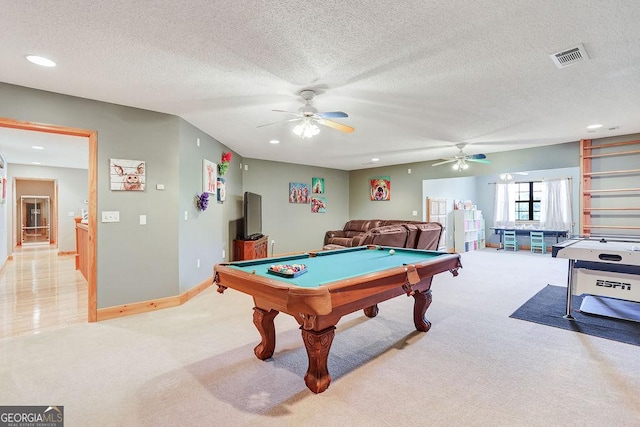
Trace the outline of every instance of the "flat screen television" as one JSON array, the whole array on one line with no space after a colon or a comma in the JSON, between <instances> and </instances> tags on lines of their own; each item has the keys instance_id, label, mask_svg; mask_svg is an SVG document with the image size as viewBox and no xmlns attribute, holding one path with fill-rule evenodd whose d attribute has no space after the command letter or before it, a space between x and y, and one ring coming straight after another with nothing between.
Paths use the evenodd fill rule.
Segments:
<instances>
[{"instance_id":1,"label":"flat screen television","mask_svg":"<svg viewBox=\"0 0 640 427\"><path fill-rule=\"evenodd\" d=\"M263 236L262 231L262 218L261 195L249 192L244 192L243 211L244 215L243 222L243 238L246 240L255 240L260 238Z\"/></svg>"}]
</instances>

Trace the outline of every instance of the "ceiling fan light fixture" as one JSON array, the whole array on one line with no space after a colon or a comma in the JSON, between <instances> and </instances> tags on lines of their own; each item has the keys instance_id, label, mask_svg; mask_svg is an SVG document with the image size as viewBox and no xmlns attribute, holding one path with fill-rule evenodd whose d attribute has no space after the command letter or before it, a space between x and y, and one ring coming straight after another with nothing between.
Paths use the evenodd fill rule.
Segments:
<instances>
[{"instance_id":1,"label":"ceiling fan light fixture","mask_svg":"<svg viewBox=\"0 0 640 427\"><path fill-rule=\"evenodd\" d=\"M457 159L455 163L453 165L453 169L457 171L460 171L465 170L469 168L469 166L466 162L465 159Z\"/></svg>"},{"instance_id":2,"label":"ceiling fan light fixture","mask_svg":"<svg viewBox=\"0 0 640 427\"><path fill-rule=\"evenodd\" d=\"M320 131L319 127L309 118L305 118L302 122L295 126L293 130L294 134L295 134L303 139L311 138L319 133Z\"/></svg>"}]
</instances>

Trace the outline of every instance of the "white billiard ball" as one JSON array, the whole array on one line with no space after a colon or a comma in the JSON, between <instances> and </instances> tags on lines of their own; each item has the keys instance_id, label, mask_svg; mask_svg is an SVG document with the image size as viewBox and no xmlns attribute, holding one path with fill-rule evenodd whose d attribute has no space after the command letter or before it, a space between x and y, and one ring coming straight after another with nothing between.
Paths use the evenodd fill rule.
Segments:
<instances>
[{"instance_id":1,"label":"white billiard ball","mask_svg":"<svg viewBox=\"0 0 640 427\"><path fill-rule=\"evenodd\" d=\"M389 250L389 254L391 255L395 254L395 250L394 249L390 249L392 250Z\"/></svg>"}]
</instances>

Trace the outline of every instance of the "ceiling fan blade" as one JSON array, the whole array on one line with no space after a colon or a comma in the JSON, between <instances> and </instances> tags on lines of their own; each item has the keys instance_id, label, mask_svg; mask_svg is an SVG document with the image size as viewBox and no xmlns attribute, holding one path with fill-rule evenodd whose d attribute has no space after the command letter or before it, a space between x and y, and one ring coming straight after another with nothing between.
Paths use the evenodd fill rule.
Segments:
<instances>
[{"instance_id":1,"label":"ceiling fan blade","mask_svg":"<svg viewBox=\"0 0 640 427\"><path fill-rule=\"evenodd\" d=\"M320 112L316 113L319 117L326 118L345 118L349 116L345 113L340 111L335 111L333 112Z\"/></svg>"},{"instance_id":2,"label":"ceiling fan blade","mask_svg":"<svg viewBox=\"0 0 640 427\"><path fill-rule=\"evenodd\" d=\"M289 114L294 115L299 117L303 117L301 116L303 115L298 112L294 112L283 110L271 110L274 112L280 112Z\"/></svg>"},{"instance_id":3,"label":"ceiling fan blade","mask_svg":"<svg viewBox=\"0 0 640 427\"><path fill-rule=\"evenodd\" d=\"M485 159L486 157L486 155L484 154L477 154L475 155L469 155L468 158L469 160L474 159Z\"/></svg>"},{"instance_id":4,"label":"ceiling fan blade","mask_svg":"<svg viewBox=\"0 0 640 427\"><path fill-rule=\"evenodd\" d=\"M480 163L490 164L491 162L492 161L481 158L470 158L472 157L465 159L468 161Z\"/></svg>"},{"instance_id":5,"label":"ceiling fan blade","mask_svg":"<svg viewBox=\"0 0 640 427\"><path fill-rule=\"evenodd\" d=\"M453 162L457 161L459 159L454 159L456 158L447 160L432 164L431 166L436 166Z\"/></svg>"},{"instance_id":6,"label":"ceiling fan blade","mask_svg":"<svg viewBox=\"0 0 640 427\"><path fill-rule=\"evenodd\" d=\"M281 123L291 122L294 121L301 120L301 118L294 118L292 119L284 120L276 122L274 122L257 126L257 128L259 128L276 124Z\"/></svg>"},{"instance_id":7,"label":"ceiling fan blade","mask_svg":"<svg viewBox=\"0 0 640 427\"><path fill-rule=\"evenodd\" d=\"M318 120L318 123L330 127L343 132L349 133L354 132L355 129L352 127L326 119L322 119Z\"/></svg>"}]
</instances>

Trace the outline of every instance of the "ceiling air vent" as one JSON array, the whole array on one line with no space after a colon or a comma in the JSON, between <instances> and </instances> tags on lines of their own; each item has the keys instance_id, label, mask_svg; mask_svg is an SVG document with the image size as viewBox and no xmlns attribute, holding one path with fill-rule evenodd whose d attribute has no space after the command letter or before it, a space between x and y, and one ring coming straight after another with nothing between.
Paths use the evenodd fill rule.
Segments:
<instances>
[{"instance_id":1,"label":"ceiling air vent","mask_svg":"<svg viewBox=\"0 0 640 427\"><path fill-rule=\"evenodd\" d=\"M551 55L550 55L553 61L558 68L564 68L574 64L583 60L590 59L583 45L580 44L576 46Z\"/></svg>"}]
</instances>

